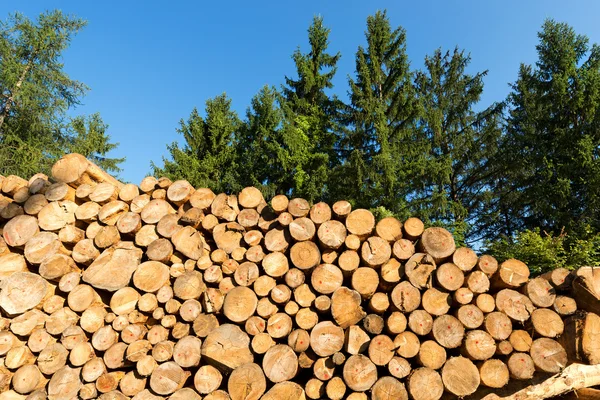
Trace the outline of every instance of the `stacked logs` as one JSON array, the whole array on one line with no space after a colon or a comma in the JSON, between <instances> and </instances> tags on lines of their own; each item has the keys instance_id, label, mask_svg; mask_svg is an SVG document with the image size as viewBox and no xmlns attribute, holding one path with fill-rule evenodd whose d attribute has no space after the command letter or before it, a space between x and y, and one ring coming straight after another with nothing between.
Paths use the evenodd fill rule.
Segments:
<instances>
[{"instance_id":1,"label":"stacked logs","mask_svg":"<svg viewBox=\"0 0 600 400\"><path fill-rule=\"evenodd\" d=\"M235 399L398 399L435 400L444 396L481 398L480 388L498 389L518 381L527 383L537 374L556 374L571 362L600 363L600 300L600 270L591 267L572 272L561 269L530 279L527 265L513 258L500 264L490 255L479 256L467 247L456 248L453 236L441 227L426 228L418 218L377 220L369 210L352 209L349 202L309 204L306 200L278 195L267 203L257 188L247 187L239 195L215 194L207 188L194 189L188 182L147 177L139 185L123 184L78 154L69 154L53 165L52 178L39 174L27 180L14 176L0 177L0 311L0 399Z\"/></svg>"}]
</instances>

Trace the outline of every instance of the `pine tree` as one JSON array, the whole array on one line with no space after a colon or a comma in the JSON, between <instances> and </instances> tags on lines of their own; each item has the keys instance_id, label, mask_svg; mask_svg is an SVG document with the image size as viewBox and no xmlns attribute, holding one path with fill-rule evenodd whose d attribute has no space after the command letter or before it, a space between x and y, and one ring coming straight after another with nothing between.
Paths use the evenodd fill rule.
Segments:
<instances>
[{"instance_id":1,"label":"pine tree","mask_svg":"<svg viewBox=\"0 0 600 400\"><path fill-rule=\"evenodd\" d=\"M509 181L497 186L498 204L504 206L497 211L500 221L511 220L511 230L503 232L510 238L518 230L539 228L544 231L558 235L564 228L568 238L574 239L578 236L598 232L600 228L600 45L590 45L587 37L576 33L568 24L547 20L539 33L538 60L535 65L521 65L517 81L513 85L508 100L510 107L504 147L505 173Z\"/></svg>"},{"instance_id":2,"label":"pine tree","mask_svg":"<svg viewBox=\"0 0 600 400\"><path fill-rule=\"evenodd\" d=\"M466 236L474 240L480 239L478 229L472 230L478 223L477 217L486 210L490 195L489 186L490 178L498 173L495 159L501 134L500 123L502 106L496 103L480 112L473 110L478 105L484 87L483 79L487 71L471 75L466 72L471 57L457 49L444 53L439 49L425 59L425 70L417 73L415 83L422 110L417 131L420 143L427 143L422 162L422 172L413 177L414 196L411 203L412 209L428 222L448 226L462 241Z\"/></svg>"},{"instance_id":3,"label":"pine tree","mask_svg":"<svg viewBox=\"0 0 600 400\"><path fill-rule=\"evenodd\" d=\"M329 30L324 26L322 17L315 17L308 31L310 50L307 54L297 49L292 56L296 66L298 79L286 78L286 84L283 88L280 103L284 115L281 146L283 152L280 158L281 165L286 175L286 182L282 187L285 192L294 196L301 196L311 200L325 197L327 192L328 171L339 163L336 148L337 139L337 121L340 102L336 97L331 97L325 92L333 87L332 79L335 75L340 54L327 54Z\"/></svg>"},{"instance_id":4,"label":"pine tree","mask_svg":"<svg viewBox=\"0 0 600 400\"><path fill-rule=\"evenodd\" d=\"M366 48L360 46L356 54L356 78L349 79L351 103L346 112L346 128L341 147L345 160L343 166L336 171L337 183L335 190L337 197L350 199L358 207L374 208L383 207L396 213L403 213L406 209L405 196L407 192L406 177L411 173L409 155L414 149L410 139L418 109L408 57L406 53L406 34L403 28L392 29L386 12L379 12L367 18Z\"/></svg>"},{"instance_id":5,"label":"pine tree","mask_svg":"<svg viewBox=\"0 0 600 400\"><path fill-rule=\"evenodd\" d=\"M53 162L64 153L71 150L73 128L80 125L77 119L70 121L66 114L68 110L79 104L88 87L82 83L71 79L64 71L61 57L73 38L87 23L81 19L65 15L58 10L41 14L35 22L18 13L11 16L5 21L0 22L0 174L15 174L28 177L37 172L48 172ZM96 135L77 134L78 146L84 146L93 154L103 157L107 166L115 166L123 160L107 158L106 153L112 149L107 136L101 139Z\"/></svg>"},{"instance_id":6,"label":"pine tree","mask_svg":"<svg viewBox=\"0 0 600 400\"><path fill-rule=\"evenodd\" d=\"M196 108L192 111L187 121L181 120L178 131L183 137L185 142L182 148L176 141L167 147L172 159L163 159L164 164L162 168L152 164L155 176L166 176L173 180L182 179L188 180L194 187L207 187L218 193L222 192L231 193L241 189L238 173L238 158L236 152L236 134L240 127L241 122L235 112L231 110L231 100L224 94L206 101L206 117L202 118Z\"/></svg>"},{"instance_id":7,"label":"pine tree","mask_svg":"<svg viewBox=\"0 0 600 400\"><path fill-rule=\"evenodd\" d=\"M247 110L246 119L240 130L237 148L239 155L239 170L240 182L242 186L254 186L260 188L266 198L271 198L275 195L286 192L285 182L287 178L280 166L280 157L286 156L282 146L281 128L283 117L282 112L277 103L279 95L274 87L264 86L251 101L251 107Z\"/></svg>"}]
</instances>

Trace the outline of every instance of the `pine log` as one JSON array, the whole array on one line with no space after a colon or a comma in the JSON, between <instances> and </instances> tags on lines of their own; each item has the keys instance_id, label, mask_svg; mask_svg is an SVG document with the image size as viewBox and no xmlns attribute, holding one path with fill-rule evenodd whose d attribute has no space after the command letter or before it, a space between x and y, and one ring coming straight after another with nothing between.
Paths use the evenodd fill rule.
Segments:
<instances>
[{"instance_id":1,"label":"pine log","mask_svg":"<svg viewBox=\"0 0 600 400\"><path fill-rule=\"evenodd\" d=\"M518 288L528 281L530 271L526 264L516 259L509 259L501 264L498 270L492 278L492 287L496 289L507 288Z\"/></svg>"},{"instance_id":2,"label":"pine log","mask_svg":"<svg viewBox=\"0 0 600 400\"><path fill-rule=\"evenodd\" d=\"M468 359L463 357L453 357L447 361L441 371L442 379L445 389L449 392L460 397L469 395L475 392L479 386L480 382L480 378L479 371L475 365Z\"/></svg>"},{"instance_id":3,"label":"pine log","mask_svg":"<svg viewBox=\"0 0 600 400\"><path fill-rule=\"evenodd\" d=\"M542 371L550 373L556 373L561 371L567 364L568 359L566 351L559 343L554 340L546 338L540 338L533 341L530 351L530 354L536 368Z\"/></svg>"},{"instance_id":4,"label":"pine log","mask_svg":"<svg viewBox=\"0 0 600 400\"><path fill-rule=\"evenodd\" d=\"M432 286L432 274L436 268L436 264L433 258L429 255L425 253L416 253L405 263L405 274L411 284L420 289L425 289Z\"/></svg>"},{"instance_id":5,"label":"pine log","mask_svg":"<svg viewBox=\"0 0 600 400\"><path fill-rule=\"evenodd\" d=\"M423 367L415 370L408 378L408 391L412 399L417 400L437 400L441 398L444 391L444 386L440 374L431 368Z\"/></svg>"},{"instance_id":6,"label":"pine log","mask_svg":"<svg viewBox=\"0 0 600 400\"><path fill-rule=\"evenodd\" d=\"M56 181L66 183L76 188L80 185L85 184L95 185L102 182L107 182L112 184L117 187L122 187L121 183L84 157L79 154L73 153L65 156L55 163L52 168L52 176Z\"/></svg>"},{"instance_id":7,"label":"pine log","mask_svg":"<svg viewBox=\"0 0 600 400\"><path fill-rule=\"evenodd\" d=\"M360 354L350 356L344 365L343 374L344 381L352 391L363 392L369 390L374 385L378 378L377 367L368 357Z\"/></svg>"},{"instance_id":8,"label":"pine log","mask_svg":"<svg viewBox=\"0 0 600 400\"><path fill-rule=\"evenodd\" d=\"M277 345L272 347L265 353L262 364L262 368L267 378L273 383L277 383L291 380L296 375L298 367L298 358L292 348L286 345Z\"/></svg>"},{"instance_id":9,"label":"pine log","mask_svg":"<svg viewBox=\"0 0 600 400\"><path fill-rule=\"evenodd\" d=\"M267 386L265 376L260 366L253 363L248 363L236 368L231 374L228 380L228 392L232 400L257 400L262 396L265 391Z\"/></svg>"},{"instance_id":10,"label":"pine log","mask_svg":"<svg viewBox=\"0 0 600 400\"><path fill-rule=\"evenodd\" d=\"M394 399L403 400L408 400L408 395L405 388L404 384L395 378L390 376L386 376L378 379L378 380L373 386L371 392L371 398L374 400L390 400Z\"/></svg>"}]
</instances>

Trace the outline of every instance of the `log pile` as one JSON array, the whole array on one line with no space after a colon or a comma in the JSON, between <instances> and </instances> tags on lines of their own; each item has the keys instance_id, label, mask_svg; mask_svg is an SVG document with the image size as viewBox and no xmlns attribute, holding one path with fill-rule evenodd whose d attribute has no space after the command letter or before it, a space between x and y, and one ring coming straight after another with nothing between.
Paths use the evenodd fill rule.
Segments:
<instances>
[{"instance_id":1,"label":"log pile","mask_svg":"<svg viewBox=\"0 0 600 400\"><path fill-rule=\"evenodd\" d=\"M524 262L512 259L499 264L494 257L456 246L453 236L441 227L426 227L415 217L402 222L394 218L376 219L369 210L355 209L347 202L309 204L306 200L278 195L267 203L259 190L248 186L237 195L217 194L206 188L195 189L187 182L147 176L139 185L123 184L80 155L70 153L54 165L51 178L39 173L27 180L14 176L0 177L0 400L9 399L246 399L399 399L432 400L461 397L481 398L487 393L525 386L571 367L579 375L581 364L600 364L600 269L586 267L574 272L561 269L533 278ZM559 376L550 381L552 395L567 392L569 380ZM573 390L590 386L578 381ZM587 375L586 382L599 383Z\"/></svg>"}]
</instances>

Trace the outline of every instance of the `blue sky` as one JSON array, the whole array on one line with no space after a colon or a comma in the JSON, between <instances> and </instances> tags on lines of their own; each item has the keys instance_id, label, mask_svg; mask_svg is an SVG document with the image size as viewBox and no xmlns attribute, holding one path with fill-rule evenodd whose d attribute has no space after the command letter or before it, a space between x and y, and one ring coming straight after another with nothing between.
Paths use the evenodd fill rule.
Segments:
<instances>
[{"instance_id":1,"label":"blue sky","mask_svg":"<svg viewBox=\"0 0 600 400\"><path fill-rule=\"evenodd\" d=\"M366 17L379 9L387 9L392 26L403 26L407 31L408 51L413 69L421 69L424 57L438 48L451 49L458 45L472 54L471 72L489 70L481 106L504 99L509 90L508 84L515 80L519 62L535 63L536 34L546 17L571 24L577 32L588 35L592 42L600 42L600 1L521 0L487 1L360 1L356 0L254 1L162 1L0 0L0 18L5 19L9 12L19 11L34 19L43 10L57 8L88 20L89 24L75 39L64 57L65 69L71 77L87 84L91 90L75 113L84 114L99 112L110 126L109 135L121 145L112 155L127 157L121 179L137 183L150 171L150 160L159 161L167 154L166 145L180 138L176 131L180 119L188 116L193 107L203 108L206 99L225 92L232 98L235 109L242 118L252 96L265 84L280 85L286 75L295 75L291 55L298 46L306 50L308 27L314 15L322 15L331 31L329 50L342 52L334 92L344 97L347 90L347 76L354 72L354 55L358 45L363 44Z\"/></svg>"}]
</instances>

